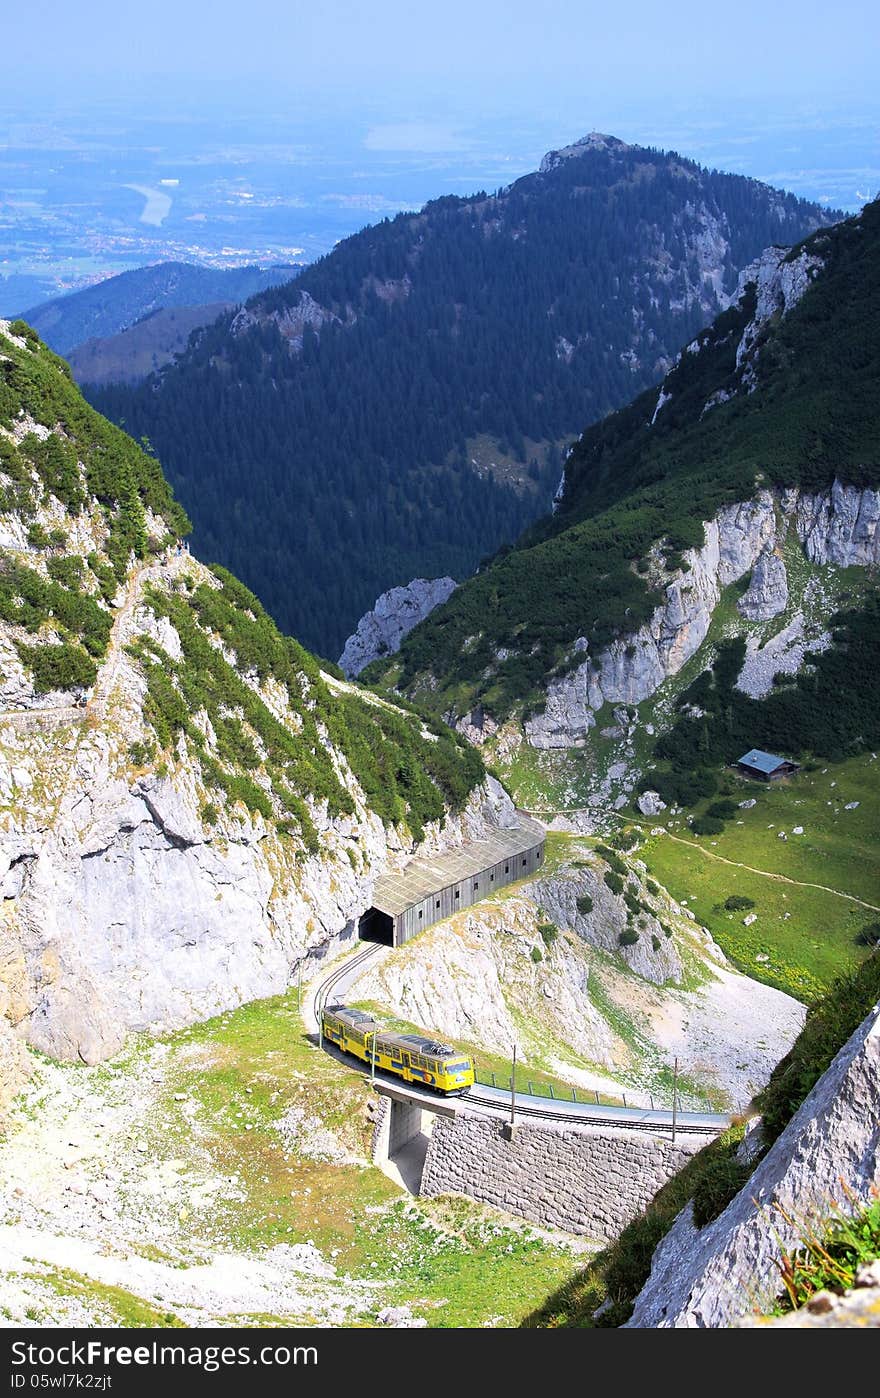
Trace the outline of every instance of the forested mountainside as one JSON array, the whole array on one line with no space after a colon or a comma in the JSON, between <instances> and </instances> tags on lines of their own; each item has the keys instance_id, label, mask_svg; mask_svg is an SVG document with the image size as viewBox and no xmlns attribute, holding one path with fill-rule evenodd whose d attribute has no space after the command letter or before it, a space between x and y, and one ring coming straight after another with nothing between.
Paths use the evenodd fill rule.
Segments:
<instances>
[{"instance_id":1,"label":"forested mountainside","mask_svg":"<svg viewBox=\"0 0 880 1398\"><path fill-rule=\"evenodd\" d=\"M215 302L196 306L158 307L117 334L101 338L89 338L66 354L75 380L83 384L134 383L141 381L185 350L191 334L210 324L231 307L229 302Z\"/></svg>"},{"instance_id":2,"label":"forested mountainside","mask_svg":"<svg viewBox=\"0 0 880 1398\"><path fill-rule=\"evenodd\" d=\"M460 716L479 706L496 720L517 713L537 746L564 746L581 741L602 703L644 700L699 649L724 588L735 583L742 597L732 614L742 633L723 666L723 709L730 721L722 748L777 743L811 735L818 750L843 749L853 736L875 730L859 677L867 684L874 648L870 611L841 617L831 635L832 646L808 675L782 677L784 685L733 723L729 692L745 660L747 622L784 615L789 596L784 555L785 533L811 564L872 564L877 551L880 406L880 205L873 203L861 215L815 233L793 250L771 249L745 272L734 304L684 348L662 384L585 432L568 457L559 507L406 636L398 659L373 666L408 692L425 694L440 711ZM711 676L703 674L691 700L705 709L712 692ZM716 752L720 733L700 739ZM841 684L851 703L834 702ZM808 707L811 722L793 716Z\"/></svg>"},{"instance_id":3,"label":"forested mountainside","mask_svg":"<svg viewBox=\"0 0 880 1398\"><path fill-rule=\"evenodd\" d=\"M0 888L4 897L0 937L0 1100L9 1079L9 1022L52 1054L96 1060L117 1047L129 1029L185 1023L227 1005L284 988L295 961L341 933L376 874L426 840L428 849L455 843L511 816L511 805L495 782L487 786L480 755L450 731L324 674L308 651L278 631L255 597L228 572L204 568L176 542L189 524L165 482L158 462L84 402L61 361L21 322L0 323Z\"/></svg>"},{"instance_id":4,"label":"forested mountainside","mask_svg":"<svg viewBox=\"0 0 880 1398\"><path fill-rule=\"evenodd\" d=\"M379 594L416 576L468 576L481 558L512 539L547 506L559 475L560 447L577 432L664 375L676 350L726 305L740 268L771 242L791 243L830 219L826 211L742 177L706 171L681 157L595 135L545 158L539 171L494 194L443 198L351 237L288 286L273 289L205 331L175 365L136 389L106 388L91 395L104 412L154 443L179 494L197 521L194 547L228 565L250 585L281 623L323 653L334 655Z\"/></svg>"},{"instance_id":5,"label":"forested mountainside","mask_svg":"<svg viewBox=\"0 0 880 1398\"><path fill-rule=\"evenodd\" d=\"M205 267L189 263L170 261L131 270L108 278L95 285L43 303L21 315L52 349L65 356L88 340L115 336L145 317L163 308L203 306L214 303L240 304L261 291L295 277L301 268L295 265L281 265L265 268L250 266L226 269Z\"/></svg>"}]
</instances>

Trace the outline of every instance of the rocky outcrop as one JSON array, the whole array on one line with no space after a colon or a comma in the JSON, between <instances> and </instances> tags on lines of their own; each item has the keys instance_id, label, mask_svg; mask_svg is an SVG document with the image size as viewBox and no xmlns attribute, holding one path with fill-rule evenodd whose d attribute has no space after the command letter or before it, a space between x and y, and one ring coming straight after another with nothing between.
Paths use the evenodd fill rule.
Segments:
<instances>
[{"instance_id":1,"label":"rocky outcrop","mask_svg":"<svg viewBox=\"0 0 880 1398\"><path fill-rule=\"evenodd\" d=\"M744 618L751 621L762 621L770 619L784 611L788 602L788 586L785 566L781 557L773 552L765 552L757 561L747 591L737 602L737 609Z\"/></svg>"},{"instance_id":2,"label":"rocky outcrop","mask_svg":"<svg viewBox=\"0 0 880 1398\"><path fill-rule=\"evenodd\" d=\"M622 637L605 650L588 659L568 675L549 684L545 710L529 719L524 727L529 741L536 748L581 746L595 723L594 713L606 703L637 703L651 695L668 676L676 673L703 643L722 588L750 570L776 533L774 501L768 492L760 492L755 500L727 507L707 525L704 546L686 552L687 570L678 573L664 589L665 599L647 623L633 635ZM585 638L579 638L574 647L585 655L589 647Z\"/></svg>"},{"instance_id":3,"label":"rocky outcrop","mask_svg":"<svg viewBox=\"0 0 880 1398\"><path fill-rule=\"evenodd\" d=\"M539 168L539 173L548 174L570 159L579 157L592 150L599 150L623 152L632 149L618 138L595 131L565 147L547 152L542 159Z\"/></svg>"},{"instance_id":4,"label":"rocky outcrop","mask_svg":"<svg viewBox=\"0 0 880 1398\"><path fill-rule=\"evenodd\" d=\"M744 331L737 349L736 364L742 375L743 386L750 392L757 386L756 362L764 329L773 318L787 314L800 300L823 265L822 258L804 249L793 256L788 248L773 246L740 273L735 301L741 301L747 286L754 286L756 294L755 312Z\"/></svg>"},{"instance_id":5,"label":"rocky outcrop","mask_svg":"<svg viewBox=\"0 0 880 1398\"><path fill-rule=\"evenodd\" d=\"M604 864L593 868L565 869L549 878L542 878L535 883L532 896L553 923L569 929L590 945L620 956L629 967L647 980L659 985L669 982L679 983L682 979L682 965L674 940L665 936L663 927L649 906L645 889L634 873L627 878L625 891L641 902L643 909L634 919L621 895L615 894L606 883ZM629 929L638 933L638 939L631 944L621 943L620 937Z\"/></svg>"},{"instance_id":6,"label":"rocky outcrop","mask_svg":"<svg viewBox=\"0 0 880 1398\"><path fill-rule=\"evenodd\" d=\"M810 562L818 564L832 564L840 567L877 565L880 561L880 491L865 489L835 481L830 491L812 494L789 491L783 498L783 507L789 507L794 496L793 514L797 535Z\"/></svg>"},{"instance_id":7,"label":"rocky outcrop","mask_svg":"<svg viewBox=\"0 0 880 1398\"><path fill-rule=\"evenodd\" d=\"M746 657L735 687L755 698L763 698L773 690L776 676L780 674L797 674L810 656L826 650L831 642L830 633L814 626L808 627L803 612L798 610L787 625L763 644L761 635L751 634L746 638Z\"/></svg>"},{"instance_id":8,"label":"rocky outcrop","mask_svg":"<svg viewBox=\"0 0 880 1398\"><path fill-rule=\"evenodd\" d=\"M435 579L416 578L405 586L392 588L377 599L373 609L362 617L355 631L347 640L339 661L340 666L349 678L355 677L374 660L397 652L404 637L435 608L447 600L458 584L449 576Z\"/></svg>"},{"instance_id":9,"label":"rocky outcrop","mask_svg":"<svg viewBox=\"0 0 880 1398\"><path fill-rule=\"evenodd\" d=\"M835 482L828 492L809 493L795 488L780 492L758 491L753 500L725 507L706 525L704 546L685 552L685 565L663 589L663 600L646 623L635 633L623 636L597 655L589 656L586 638L577 638L572 649L586 657L578 667L548 686L545 709L525 721L526 738L535 748L562 748L582 746L595 722L595 713L606 703L637 703L651 696L665 679L677 673L704 641L723 587L755 570L748 592L740 599L749 618L775 615L784 608L787 591L784 564L775 552L792 528L811 563L847 566L876 566L880 561L880 492Z\"/></svg>"},{"instance_id":10,"label":"rocky outcrop","mask_svg":"<svg viewBox=\"0 0 880 1398\"><path fill-rule=\"evenodd\" d=\"M338 316L321 305L305 290L298 292L295 303L284 305L281 310L272 312L267 315L258 313L245 307L238 312L231 323L231 335L238 337L269 321L275 324L279 333L287 342L292 352L301 354L306 330L318 332L328 322L342 324Z\"/></svg>"},{"instance_id":11,"label":"rocky outcrop","mask_svg":"<svg viewBox=\"0 0 880 1398\"><path fill-rule=\"evenodd\" d=\"M652 790L646 790L640 794L636 803L638 810L644 815L657 815L666 809L666 803L662 800L657 792Z\"/></svg>"},{"instance_id":12,"label":"rocky outcrop","mask_svg":"<svg viewBox=\"0 0 880 1398\"><path fill-rule=\"evenodd\" d=\"M782 1251L797 1246L806 1228L824 1218L845 1196L847 1209L872 1198L880 1184L880 1007L875 1007L839 1053L737 1196L719 1216L699 1231L693 1224L691 1205L683 1211L656 1250L649 1280L638 1297L629 1327L700 1328L724 1326L754 1309L768 1309L778 1289L778 1264Z\"/></svg>"}]
</instances>

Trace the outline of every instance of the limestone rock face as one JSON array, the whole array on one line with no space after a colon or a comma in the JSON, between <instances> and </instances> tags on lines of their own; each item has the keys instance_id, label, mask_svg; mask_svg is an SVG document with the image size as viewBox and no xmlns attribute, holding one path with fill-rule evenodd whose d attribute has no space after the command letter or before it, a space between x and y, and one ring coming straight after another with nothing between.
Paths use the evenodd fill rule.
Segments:
<instances>
[{"instance_id":1,"label":"limestone rock face","mask_svg":"<svg viewBox=\"0 0 880 1398\"><path fill-rule=\"evenodd\" d=\"M839 567L876 565L880 559L880 491L863 489L834 481L830 492L799 495L793 510L796 530L809 560L814 563L830 563Z\"/></svg>"},{"instance_id":2,"label":"limestone rock face","mask_svg":"<svg viewBox=\"0 0 880 1398\"><path fill-rule=\"evenodd\" d=\"M306 328L319 332L326 322L341 323L339 317L318 303L306 290L299 292L296 304L285 305L281 312L273 312L269 318L273 321L282 337L287 340L292 352L299 354L302 350ZM235 336L240 336L261 323L266 319L243 307L232 320L231 333Z\"/></svg>"},{"instance_id":3,"label":"limestone rock face","mask_svg":"<svg viewBox=\"0 0 880 1398\"><path fill-rule=\"evenodd\" d=\"M546 710L528 720L526 727L527 740L536 748L567 747L583 743L586 733L594 724L594 713L605 703L637 703L651 695L668 675L675 674L697 650L705 637L722 588L751 569L774 535L776 527L772 496L761 491L755 500L727 507L707 525L704 547L686 552L688 570L677 574L665 589L665 599L645 625L632 635L620 638L604 651L548 687ZM576 644L585 653L589 647L583 637Z\"/></svg>"},{"instance_id":4,"label":"limestone rock face","mask_svg":"<svg viewBox=\"0 0 880 1398\"><path fill-rule=\"evenodd\" d=\"M764 619L779 614L788 602L784 563L774 552L792 527L811 563L873 567L880 561L880 492L836 483L827 492L805 493L796 488L780 492L758 491L752 500L723 508L706 526L704 546L685 552L686 568L674 575L652 617L636 632L623 636L595 656L589 656L586 638L578 638L573 647L586 657L581 665L548 686L545 710L526 720L525 737L534 748L545 749L583 746L602 704L637 703L651 696L665 679L677 673L704 641L722 589L754 569L749 591L740 599L740 612L750 619ZM791 668L797 668L796 656L825 647L823 638L812 639L791 657ZM754 685L770 687L771 674L763 664ZM750 679L747 692L756 692Z\"/></svg>"},{"instance_id":5,"label":"limestone rock face","mask_svg":"<svg viewBox=\"0 0 880 1398\"><path fill-rule=\"evenodd\" d=\"M324 800L305 795L318 846L315 852L298 851L271 822L232 801L208 820L199 754L182 734L168 761L145 773L131 756L153 738L144 718L145 680L126 647L143 635L159 642L170 656L180 655L180 639L170 623L135 595L117 616L114 648L98 674L95 691L103 697L100 711L0 712L0 997L0 1099L17 1071L21 1038L54 1057L95 1063L116 1052L131 1031L163 1032L286 988L304 957L315 967L337 940L354 936L356 917L370 902L374 879L411 858L415 847L407 828L382 825L340 752L333 757L353 805L352 814L331 815ZM425 831L424 852L451 848L516 820L513 805L498 782L489 778L460 811ZM241 675L294 731L296 716L286 706L286 691L249 673ZM161 564L145 571L145 582L169 585L176 565ZM211 575L189 557L183 566L200 580Z\"/></svg>"},{"instance_id":6,"label":"limestone rock face","mask_svg":"<svg viewBox=\"0 0 880 1398\"><path fill-rule=\"evenodd\" d=\"M770 552L761 555L754 569L747 592L738 600L737 607L741 615L752 621L768 620L785 610L788 602L788 592L787 577L784 562L777 554Z\"/></svg>"},{"instance_id":7,"label":"limestone rock face","mask_svg":"<svg viewBox=\"0 0 880 1398\"><path fill-rule=\"evenodd\" d=\"M880 1007L875 1007L839 1053L738 1195L718 1218L697 1231L688 1205L655 1251L651 1274L636 1303L629 1327L706 1328L724 1326L758 1307L766 1307L778 1289L777 1263L782 1249L795 1246L809 1221L827 1216L831 1202L845 1196L853 1204L870 1199L880 1183Z\"/></svg>"},{"instance_id":8,"label":"limestone rock face","mask_svg":"<svg viewBox=\"0 0 880 1398\"><path fill-rule=\"evenodd\" d=\"M565 147L547 152L542 159L539 170L542 174L551 172L569 159L581 156L590 150L625 151L631 148L617 138L598 132L593 132Z\"/></svg>"},{"instance_id":9,"label":"limestone rock face","mask_svg":"<svg viewBox=\"0 0 880 1398\"><path fill-rule=\"evenodd\" d=\"M406 586L392 588L378 598L373 609L362 617L355 632L347 640L339 661L340 666L349 678L355 677L373 660L397 652L404 636L436 607L447 600L457 585L450 576L436 579L416 578Z\"/></svg>"},{"instance_id":10,"label":"limestone rock face","mask_svg":"<svg viewBox=\"0 0 880 1398\"><path fill-rule=\"evenodd\" d=\"M822 266L822 258L805 250L792 259L787 248L774 246L765 250L758 258L741 272L735 300L740 300L748 283L755 284L757 297L755 313L744 332L737 350L736 365L743 370L743 384L750 392L757 384L754 361L758 352L761 334L768 321L777 314L785 315L797 304Z\"/></svg>"}]
</instances>

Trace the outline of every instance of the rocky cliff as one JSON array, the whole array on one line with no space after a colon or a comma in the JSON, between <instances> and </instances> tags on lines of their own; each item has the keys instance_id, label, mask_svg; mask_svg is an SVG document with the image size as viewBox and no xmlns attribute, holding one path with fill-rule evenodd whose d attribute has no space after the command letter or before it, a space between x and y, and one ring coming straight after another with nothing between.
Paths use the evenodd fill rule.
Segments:
<instances>
[{"instance_id":1,"label":"rocky cliff","mask_svg":"<svg viewBox=\"0 0 880 1398\"><path fill-rule=\"evenodd\" d=\"M348 637L338 663L349 678L355 677L374 660L397 652L404 636L436 607L447 600L456 587L456 581L449 576L435 579L416 578L405 586L392 588L380 596L371 610L362 617L354 633Z\"/></svg>"},{"instance_id":2,"label":"rocky cliff","mask_svg":"<svg viewBox=\"0 0 880 1398\"><path fill-rule=\"evenodd\" d=\"M646 624L592 657L585 637L579 637L573 649L586 657L570 674L548 685L545 709L525 722L527 740L536 748L565 748L582 744L603 704L638 703L652 695L667 678L677 673L704 641L723 588L751 574L748 590L737 604L744 618L766 620L784 610L788 596L786 569L780 552L789 534L797 538L812 565L873 567L880 561L880 492L835 482L828 491L808 492L795 488L779 491L758 490L754 499L726 507L706 523L703 547L685 551L682 567L662 587L663 599ZM662 577L662 561L654 560L658 578Z\"/></svg>"},{"instance_id":3,"label":"rocky cliff","mask_svg":"<svg viewBox=\"0 0 880 1398\"><path fill-rule=\"evenodd\" d=\"M116 1051L130 1031L167 1029L283 988L303 958L321 957L335 938L348 935L377 875L414 852L452 846L510 818L510 800L450 734L329 677L295 641L281 636L253 596L229 575L204 568L174 537L186 524L153 459L86 407L61 365L25 327L0 325L0 865L0 1096L14 1087L22 1062L17 1042L24 1039L53 1056L95 1062Z\"/></svg>"},{"instance_id":4,"label":"rocky cliff","mask_svg":"<svg viewBox=\"0 0 880 1398\"><path fill-rule=\"evenodd\" d=\"M812 1224L826 1217L844 1194L847 1210L877 1194L880 1177L880 1009L875 1007L841 1050L742 1189L719 1217L700 1230L694 1226L691 1207L686 1208L657 1248L649 1280L637 1300L629 1327L700 1328L723 1326L755 1309L767 1309L779 1289L778 1261L783 1249L796 1247Z\"/></svg>"}]
</instances>

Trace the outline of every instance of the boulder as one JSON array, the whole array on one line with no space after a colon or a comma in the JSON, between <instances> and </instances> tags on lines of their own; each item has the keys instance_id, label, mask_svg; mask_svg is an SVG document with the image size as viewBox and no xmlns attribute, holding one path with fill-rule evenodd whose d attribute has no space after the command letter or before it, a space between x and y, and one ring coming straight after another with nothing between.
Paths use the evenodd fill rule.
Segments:
<instances>
[{"instance_id":1,"label":"boulder","mask_svg":"<svg viewBox=\"0 0 880 1398\"><path fill-rule=\"evenodd\" d=\"M647 816L656 815L660 813L666 809L666 803L662 800L657 792L653 790L646 790L639 797L637 801L637 807L642 814Z\"/></svg>"}]
</instances>

